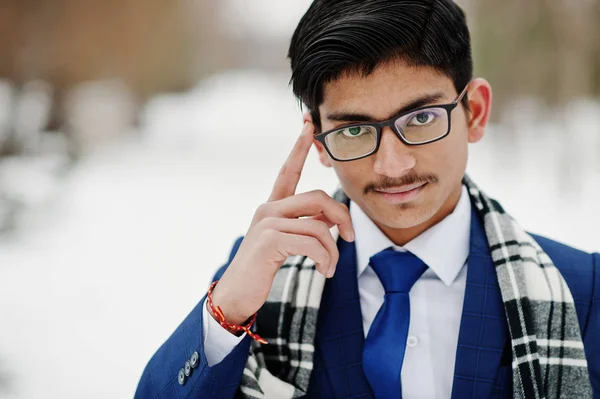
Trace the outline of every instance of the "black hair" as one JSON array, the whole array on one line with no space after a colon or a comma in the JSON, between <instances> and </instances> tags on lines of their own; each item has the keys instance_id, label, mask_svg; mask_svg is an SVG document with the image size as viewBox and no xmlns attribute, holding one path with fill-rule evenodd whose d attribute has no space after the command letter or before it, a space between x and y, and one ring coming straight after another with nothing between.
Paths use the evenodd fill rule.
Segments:
<instances>
[{"instance_id":1,"label":"black hair","mask_svg":"<svg viewBox=\"0 0 600 399\"><path fill-rule=\"evenodd\" d=\"M318 109L323 100L323 84L336 80L345 73L359 73L367 77L378 66L398 59L412 66L430 66L443 73L452 80L457 92L461 91L472 78L473 71L470 37L464 12L451 0L315 0L301 19L292 37L288 54L291 62L292 76L290 81L294 94L310 111L316 127L320 131L320 117ZM466 95L462 104L467 105Z\"/></svg>"}]
</instances>

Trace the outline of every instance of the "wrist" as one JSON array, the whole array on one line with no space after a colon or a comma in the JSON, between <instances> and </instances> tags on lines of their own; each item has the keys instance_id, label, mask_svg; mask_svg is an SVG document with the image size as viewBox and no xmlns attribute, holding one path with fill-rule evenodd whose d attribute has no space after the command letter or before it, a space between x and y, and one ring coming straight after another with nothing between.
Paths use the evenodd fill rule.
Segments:
<instances>
[{"instance_id":1,"label":"wrist","mask_svg":"<svg viewBox=\"0 0 600 399\"><path fill-rule=\"evenodd\" d=\"M207 300L206 307L206 309L211 317L218 323L220 323L220 320L218 316L214 313L212 308L209 305ZM226 326L221 325L221 327L233 335L239 337L245 332L229 328ZM240 324L238 323L233 323L236 324ZM216 303L215 306L217 306ZM226 318L227 320L227 315Z\"/></svg>"},{"instance_id":2,"label":"wrist","mask_svg":"<svg viewBox=\"0 0 600 399\"><path fill-rule=\"evenodd\" d=\"M211 297L214 308L219 307L226 320L230 323L238 325L243 325L247 323L253 315L254 313L247 314L247 312L239 311L243 308L235 303L234 295L224 292L222 288L218 284L214 286ZM215 320L219 321L219 317L214 312L215 309L208 306L210 314Z\"/></svg>"},{"instance_id":3,"label":"wrist","mask_svg":"<svg viewBox=\"0 0 600 399\"><path fill-rule=\"evenodd\" d=\"M262 344L266 344L268 342L250 330L256 319L257 313L253 314L245 324L237 324L227 320L221 308L213 303L212 293L219 280L215 280L211 285L207 294L207 301L209 309L209 314L223 327L228 331L234 333L231 331L241 332L245 332L253 339Z\"/></svg>"}]
</instances>

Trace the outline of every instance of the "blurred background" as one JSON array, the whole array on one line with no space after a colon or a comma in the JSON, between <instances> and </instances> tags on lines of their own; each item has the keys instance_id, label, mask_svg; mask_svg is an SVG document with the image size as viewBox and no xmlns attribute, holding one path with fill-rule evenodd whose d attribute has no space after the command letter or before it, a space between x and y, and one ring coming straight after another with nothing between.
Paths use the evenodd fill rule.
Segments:
<instances>
[{"instance_id":1,"label":"blurred background","mask_svg":"<svg viewBox=\"0 0 600 399\"><path fill-rule=\"evenodd\" d=\"M131 398L146 362L205 293L213 272L225 262L234 239L245 232L256 207L267 199L272 184L301 128L301 112L288 86L290 72L286 55L291 33L311 1L252 0L0 0L0 398ZM468 172L486 193L498 199L525 228L587 251L600 251L600 28L600 1L503 0L462 0L472 33L477 75L488 78L494 89L493 123L483 141L471 148ZM298 191L321 189L332 193L337 186L334 172L322 167L312 149Z\"/></svg>"}]
</instances>

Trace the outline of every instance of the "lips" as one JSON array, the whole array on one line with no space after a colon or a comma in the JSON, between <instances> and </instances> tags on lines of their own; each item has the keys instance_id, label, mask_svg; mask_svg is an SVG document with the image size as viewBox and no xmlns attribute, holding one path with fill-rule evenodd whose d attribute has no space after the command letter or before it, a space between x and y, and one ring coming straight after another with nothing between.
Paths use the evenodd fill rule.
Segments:
<instances>
[{"instance_id":1,"label":"lips","mask_svg":"<svg viewBox=\"0 0 600 399\"><path fill-rule=\"evenodd\" d=\"M422 183L415 185L407 186L375 191L378 194L387 202L392 205L410 202L411 201L418 197L423 190L427 185L427 183Z\"/></svg>"},{"instance_id":2,"label":"lips","mask_svg":"<svg viewBox=\"0 0 600 399\"><path fill-rule=\"evenodd\" d=\"M412 185L401 187L391 188L380 190L375 190L381 193L394 194L396 194L405 193L420 187L424 186L426 183L420 183Z\"/></svg>"}]
</instances>

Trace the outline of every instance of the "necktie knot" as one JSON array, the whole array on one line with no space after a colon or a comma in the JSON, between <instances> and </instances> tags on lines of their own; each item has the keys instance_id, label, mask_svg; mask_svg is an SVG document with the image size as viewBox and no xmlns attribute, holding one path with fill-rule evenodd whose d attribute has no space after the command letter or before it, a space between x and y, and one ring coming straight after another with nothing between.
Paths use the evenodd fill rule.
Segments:
<instances>
[{"instance_id":1,"label":"necktie knot","mask_svg":"<svg viewBox=\"0 0 600 399\"><path fill-rule=\"evenodd\" d=\"M386 294L391 293L408 293L412 287L425 271L427 267L424 262L412 253L395 251L390 247L376 254L370 258L370 265L378 276L384 288Z\"/></svg>"}]
</instances>

